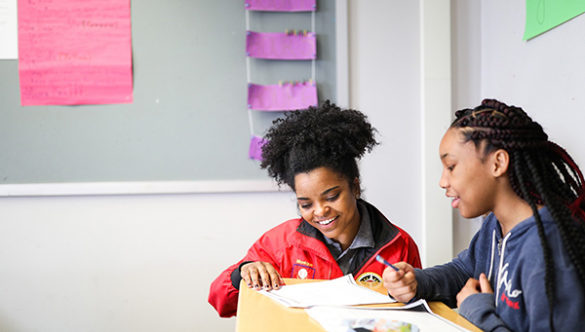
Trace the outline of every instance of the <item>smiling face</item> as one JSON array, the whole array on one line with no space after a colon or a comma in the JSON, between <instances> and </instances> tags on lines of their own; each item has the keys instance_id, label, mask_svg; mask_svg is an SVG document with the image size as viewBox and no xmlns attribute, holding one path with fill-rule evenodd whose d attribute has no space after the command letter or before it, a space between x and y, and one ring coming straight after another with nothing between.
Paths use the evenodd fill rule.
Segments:
<instances>
[{"instance_id":1,"label":"smiling face","mask_svg":"<svg viewBox=\"0 0 585 332\"><path fill-rule=\"evenodd\" d=\"M295 185L295 191L299 208L302 218L320 231L323 235L340 243L344 250L352 243L360 224L360 217L357 206L357 198L359 184L357 178L352 184L343 176L329 168L319 167L308 172L297 174L294 179Z\"/></svg>"},{"instance_id":2,"label":"smiling face","mask_svg":"<svg viewBox=\"0 0 585 332\"><path fill-rule=\"evenodd\" d=\"M463 136L460 129L452 128L446 132L441 142L439 150L441 159L443 166L443 170L439 185L446 190L446 196L452 198L452 207L459 209L461 215L466 218L473 218L489 212L493 209L497 190L496 179L492 170L493 164L493 153L483 156L480 149L478 150L472 141L464 142Z\"/></svg>"}]
</instances>

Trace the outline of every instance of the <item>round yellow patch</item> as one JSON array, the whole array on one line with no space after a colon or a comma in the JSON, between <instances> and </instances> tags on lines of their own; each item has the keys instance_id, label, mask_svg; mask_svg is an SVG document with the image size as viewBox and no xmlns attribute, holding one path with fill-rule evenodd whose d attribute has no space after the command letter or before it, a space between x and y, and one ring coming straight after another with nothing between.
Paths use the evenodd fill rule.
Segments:
<instances>
[{"instance_id":1,"label":"round yellow patch","mask_svg":"<svg viewBox=\"0 0 585 332\"><path fill-rule=\"evenodd\" d=\"M357 278L357 282L361 285L370 288L374 288L379 287L382 283L382 277L379 275L373 272L367 272L362 274Z\"/></svg>"}]
</instances>

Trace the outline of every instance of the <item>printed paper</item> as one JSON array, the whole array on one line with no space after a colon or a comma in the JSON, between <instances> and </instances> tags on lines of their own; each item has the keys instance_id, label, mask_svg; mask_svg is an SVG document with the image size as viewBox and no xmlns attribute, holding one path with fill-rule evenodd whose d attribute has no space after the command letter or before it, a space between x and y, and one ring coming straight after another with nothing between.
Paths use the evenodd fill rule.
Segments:
<instances>
[{"instance_id":1,"label":"printed paper","mask_svg":"<svg viewBox=\"0 0 585 332\"><path fill-rule=\"evenodd\" d=\"M397 308L376 308L376 309L361 307L363 308L332 306L316 306L306 309L307 314L321 325L326 331L335 332L345 332L354 325L359 325L380 324L382 328L380 331L466 331L467 330L454 324L447 320L433 313L405 310L394 310ZM387 330L383 329L386 325L390 325L393 323L403 329L393 330Z\"/></svg>"},{"instance_id":2,"label":"printed paper","mask_svg":"<svg viewBox=\"0 0 585 332\"><path fill-rule=\"evenodd\" d=\"M315 82L301 82L297 83L287 83L276 85L266 85L248 84L248 108L253 110L272 111L284 111L291 110L306 109L311 106L317 106L317 88Z\"/></svg>"},{"instance_id":3,"label":"printed paper","mask_svg":"<svg viewBox=\"0 0 585 332\"><path fill-rule=\"evenodd\" d=\"M316 59L316 36L314 33L301 31L285 33L263 33L248 31L246 39L246 52L249 57L268 59L291 60L309 60Z\"/></svg>"},{"instance_id":4,"label":"printed paper","mask_svg":"<svg viewBox=\"0 0 585 332\"><path fill-rule=\"evenodd\" d=\"M130 0L44 0L42 1L19 1L18 11L19 27L19 68L22 105L66 105L87 104L132 103L132 66L131 41Z\"/></svg>"},{"instance_id":5,"label":"printed paper","mask_svg":"<svg viewBox=\"0 0 585 332\"><path fill-rule=\"evenodd\" d=\"M342 277L330 280L290 285L286 285L278 289L269 291L261 290L259 292L271 298L288 307L305 308L321 305L350 305L395 303L396 301L388 296L357 284L353 278L351 273Z\"/></svg>"}]
</instances>

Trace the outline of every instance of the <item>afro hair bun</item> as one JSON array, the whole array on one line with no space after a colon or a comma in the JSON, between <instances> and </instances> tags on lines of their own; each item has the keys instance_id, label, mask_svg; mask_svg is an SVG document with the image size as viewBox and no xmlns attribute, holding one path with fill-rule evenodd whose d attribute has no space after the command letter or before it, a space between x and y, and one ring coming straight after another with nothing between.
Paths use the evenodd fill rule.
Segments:
<instances>
[{"instance_id":1,"label":"afro hair bun","mask_svg":"<svg viewBox=\"0 0 585 332\"><path fill-rule=\"evenodd\" d=\"M305 110L294 111L286 113L284 118L276 119L264 138L268 141L262 148L262 154L263 160L260 167L267 169L270 176L274 178L280 184L284 182L294 188L294 175L312 170L319 167L329 167L348 176L357 176L358 174L348 174L348 169L357 168L356 161L378 144L374 137L375 130L367 120L367 116L358 111L349 109L342 109L327 100L319 107L311 107Z\"/></svg>"}]
</instances>

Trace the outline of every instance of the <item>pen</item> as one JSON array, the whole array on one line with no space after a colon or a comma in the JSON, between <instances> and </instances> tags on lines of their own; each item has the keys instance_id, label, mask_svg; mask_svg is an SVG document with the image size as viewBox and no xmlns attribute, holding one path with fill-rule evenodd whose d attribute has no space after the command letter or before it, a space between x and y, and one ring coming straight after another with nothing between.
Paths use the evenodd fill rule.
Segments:
<instances>
[{"instance_id":1,"label":"pen","mask_svg":"<svg viewBox=\"0 0 585 332\"><path fill-rule=\"evenodd\" d=\"M379 255L377 255L376 258L377 261L392 268L396 271L398 272L400 270L397 267L387 261L382 257Z\"/></svg>"}]
</instances>

